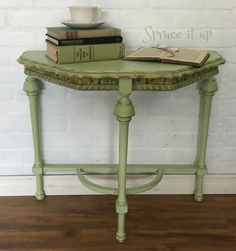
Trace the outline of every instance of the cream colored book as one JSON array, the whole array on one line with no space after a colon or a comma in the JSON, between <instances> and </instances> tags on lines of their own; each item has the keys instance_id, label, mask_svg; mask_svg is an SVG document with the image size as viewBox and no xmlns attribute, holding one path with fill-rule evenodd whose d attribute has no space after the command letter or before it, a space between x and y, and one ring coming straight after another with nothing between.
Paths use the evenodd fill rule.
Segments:
<instances>
[{"instance_id":1,"label":"cream colored book","mask_svg":"<svg viewBox=\"0 0 236 251\"><path fill-rule=\"evenodd\" d=\"M199 67L203 65L206 61L210 54L207 51L194 49L184 48L180 48L162 47L164 48L156 47L143 47L128 54L125 58L125 59L130 60L153 61L160 61L163 63L181 64L186 65L197 66Z\"/></svg>"}]
</instances>

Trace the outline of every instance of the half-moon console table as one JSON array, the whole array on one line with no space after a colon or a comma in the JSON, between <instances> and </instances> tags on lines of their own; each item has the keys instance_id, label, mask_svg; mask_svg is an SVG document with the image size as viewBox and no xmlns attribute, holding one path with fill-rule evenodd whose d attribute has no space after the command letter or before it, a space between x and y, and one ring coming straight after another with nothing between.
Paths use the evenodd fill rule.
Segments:
<instances>
[{"instance_id":1,"label":"half-moon console table","mask_svg":"<svg viewBox=\"0 0 236 251\"><path fill-rule=\"evenodd\" d=\"M117 60L75 64L58 65L45 58L45 51L25 51L18 60L19 63L24 65L24 71L27 76L23 89L27 93L29 100L33 136L34 150L34 157L33 172L36 177L36 200L43 200L45 196L43 185L43 175L48 172L59 171L74 171L85 186L95 191L107 194L118 195L116 202L116 211L118 214L118 230L115 236L119 242L123 242L126 238L125 231L125 215L128 211L128 207L126 195L144 192L156 186L161 180L164 174L184 174L195 175L195 180L194 199L197 201L203 201L203 178L207 171L205 160L206 149L212 97L217 90L217 83L214 76L218 74L218 66L226 62L220 55L213 51L204 66L197 68L182 65L166 64L154 62L144 62ZM43 80L81 91L117 90L120 94L120 98L117 102L114 109L114 113L119 123L119 163L116 165L106 164L102 165L86 164L48 164L44 163L41 156L38 105L38 97L41 87L41 80ZM128 127L132 117L135 113L134 107L130 99L131 91L171 91L194 83L199 82L200 97L201 95L200 107L198 149L196 159L193 164L141 164L127 164L128 142ZM118 174L118 187L107 187L92 183L83 175L94 174L112 174ZM152 181L140 186L131 188L126 188L126 174L141 174L155 174L155 178Z\"/></svg>"}]
</instances>

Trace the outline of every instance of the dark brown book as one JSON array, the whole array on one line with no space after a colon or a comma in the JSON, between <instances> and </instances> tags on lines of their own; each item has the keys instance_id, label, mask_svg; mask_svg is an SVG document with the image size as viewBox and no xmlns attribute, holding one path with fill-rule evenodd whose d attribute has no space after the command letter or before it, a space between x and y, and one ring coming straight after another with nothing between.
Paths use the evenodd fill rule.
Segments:
<instances>
[{"instance_id":1,"label":"dark brown book","mask_svg":"<svg viewBox=\"0 0 236 251\"><path fill-rule=\"evenodd\" d=\"M52 37L58 39L77 39L84 38L101 37L120 36L121 34L121 30L117 28L111 27L105 27L104 26L94 29L74 29L66 27L47 27L47 34Z\"/></svg>"}]
</instances>

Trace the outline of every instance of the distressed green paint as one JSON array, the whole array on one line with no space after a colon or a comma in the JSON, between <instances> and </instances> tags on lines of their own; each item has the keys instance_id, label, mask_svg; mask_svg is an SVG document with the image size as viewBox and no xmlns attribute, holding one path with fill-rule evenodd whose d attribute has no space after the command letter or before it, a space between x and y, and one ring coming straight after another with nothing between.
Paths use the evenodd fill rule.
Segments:
<instances>
[{"instance_id":1,"label":"distressed green paint","mask_svg":"<svg viewBox=\"0 0 236 251\"><path fill-rule=\"evenodd\" d=\"M198 167L197 172L195 178L195 184L194 197L195 201L202 201L203 199L203 180L204 176L207 172L206 164L205 159L206 154L207 140L209 124L211 108L212 99L214 95L217 90L217 83L214 77L203 81L199 83L200 95L201 95L200 106L199 124L198 143L198 149L195 163Z\"/></svg>"},{"instance_id":2,"label":"distressed green paint","mask_svg":"<svg viewBox=\"0 0 236 251\"><path fill-rule=\"evenodd\" d=\"M118 214L118 229L116 237L119 242L123 242L126 238L125 229L125 215L128 211L128 206L126 198L126 183L127 161L128 139L128 133L129 123L132 117L135 114L134 107L129 97L132 91L132 79L125 78L121 78L119 82L119 90L120 98L117 103L114 110L114 114L119 122L119 158L118 181L118 197L116 203L116 211Z\"/></svg>"},{"instance_id":3,"label":"distressed green paint","mask_svg":"<svg viewBox=\"0 0 236 251\"><path fill-rule=\"evenodd\" d=\"M118 195L118 189L113 187L107 187L96 184L88 180L84 175L93 174L95 173L83 173L83 170L81 169L77 169L78 176L82 184L84 185L88 188L96 192L113 195ZM157 175L153 180L143 185L135 187L130 188L126 188L126 194L132 194L141 193L149 190L156 186L161 180L163 175L163 171L161 168L160 170L156 170L149 173L147 174L153 174ZM126 175L128 174L126 171ZM132 174L136 174L135 172ZM110 173L105 173L108 174ZM140 174L142 173L137 173Z\"/></svg>"},{"instance_id":4,"label":"distressed green paint","mask_svg":"<svg viewBox=\"0 0 236 251\"><path fill-rule=\"evenodd\" d=\"M109 187L102 186L94 183L90 181L82 174L81 169L79 169L77 170L79 179L83 185L92 190L96 192L107 194L113 195L117 195L118 193L118 192L117 188Z\"/></svg>"},{"instance_id":5,"label":"distressed green paint","mask_svg":"<svg viewBox=\"0 0 236 251\"><path fill-rule=\"evenodd\" d=\"M25 72L28 75L44 80L78 90L118 90L119 82L119 78L126 78L133 79L133 83L132 90L149 91L171 91L192 84L196 82L213 76L218 74L218 66L226 61L215 51L209 51L210 56L206 63L200 68L183 65L171 64L166 64L155 62L142 62L122 60L113 60L88 63L80 63L61 65L54 63L45 57L45 51L27 51L22 54L18 60L19 63L24 64Z\"/></svg>"},{"instance_id":6,"label":"distressed green paint","mask_svg":"<svg viewBox=\"0 0 236 251\"><path fill-rule=\"evenodd\" d=\"M43 177L44 173L57 172L77 173L82 184L95 191L108 194L118 195L116 202L116 211L118 214L118 228L116 237L119 242L123 242L126 238L125 229L125 215L128 211L128 207L126 195L147 191L157 185L161 180L163 175L183 174L190 175L195 175L195 180L194 199L197 201L203 201L203 179L207 171L205 160L206 155L207 139L212 98L217 89L217 84L214 77L219 72L218 66L226 62L217 52L210 51L210 56L206 63L201 68L194 68L189 66L165 64L150 62L141 62L118 60L76 64L58 65L45 58L45 52L41 51L26 51L18 60L19 63L24 64L24 69L27 76L24 86L24 90L27 94L29 98L30 111L32 126L34 149L34 159L33 172L36 177L36 198L41 201L45 196L43 188ZM91 164L44 164L41 156L38 105L38 97L41 88L39 79L44 80L78 90L115 90L119 91L120 97L115 106L114 113L119 123L119 164L103 164L99 165ZM134 113L134 107L129 97L134 90L151 91L171 91L194 83L198 81L201 97L200 105L199 126L198 146L196 159L193 164L127 164L128 138L128 134L129 123ZM118 187L107 187L95 184L83 176L90 174L111 174L118 175ZM145 174L155 175L156 177L148 183L136 187L126 188L126 175Z\"/></svg>"},{"instance_id":7,"label":"distressed green paint","mask_svg":"<svg viewBox=\"0 0 236 251\"><path fill-rule=\"evenodd\" d=\"M106 174L111 175L116 175L118 171L118 164L46 164L42 166L45 173L50 172L70 172L75 174L78 172L83 175L97 175L101 174L102 175ZM193 164L127 164L127 175L142 174L140 175L147 174L156 174L161 169L165 175L184 174L196 174L197 166ZM35 174L42 171L36 168L32 170Z\"/></svg>"},{"instance_id":8,"label":"distressed green paint","mask_svg":"<svg viewBox=\"0 0 236 251\"><path fill-rule=\"evenodd\" d=\"M32 129L33 138L34 152L34 162L33 169L35 169L39 171L36 175L36 199L39 200L43 200L45 196L45 194L43 188L43 178L42 171L43 165L41 157L40 140L39 124L38 105L38 96L40 92L41 88L41 82L38 80L32 77L27 77L24 84L23 90L27 93L29 100Z\"/></svg>"},{"instance_id":9,"label":"distressed green paint","mask_svg":"<svg viewBox=\"0 0 236 251\"><path fill-rule=\"evenodd\" d=\"M129 188L126 189L126 194L132 194L141 193L149 190L155 187L161 180L163 176L163 170L161 169L156 173L155 174L157 175L154 179L147 183L143 185L135 187Z\"/></svg>"}]
</instances>

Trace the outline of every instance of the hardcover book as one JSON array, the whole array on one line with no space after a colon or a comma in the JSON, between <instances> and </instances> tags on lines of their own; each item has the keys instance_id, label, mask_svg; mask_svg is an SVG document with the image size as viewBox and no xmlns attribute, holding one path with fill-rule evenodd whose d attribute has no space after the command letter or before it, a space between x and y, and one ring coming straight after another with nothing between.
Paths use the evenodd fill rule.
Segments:
<instances>
[{"instance_id":1,"label":"hardcover book","mask_svg":"<svg viewBox=\"0 0 236 251\"><path fill-rule=\"evenodd\" d=\"M120 36L101 37L82 38L78 39L57 39L47 35L47 37L46 41L54 44L59 46L72 45L81 45L96 44L100 44L117 43L121 43L122 41L122 37Z\"/></svg>"},{"instance_id":2,"label":"hardcover book","mask_svg":"<svg viewBox=\"0 0 236 251\"><path fill-rule=\"evenodd\" d=\"M123 58L125 50L125 46L124 43L103 44L89 45L57 46L49 42L47 42L47 49L46 56L50 59L54 61L56 63L61 64L81 62L87 62L98 61L118 59Z\"/></svg>"},{"instance_id":3,"label":"hardcover book","mask_svg":"<svg viewBox=\"0 0 236 251\"><path fill-rule=\"evenodd\" d=\"M168 63L179 64L194 66L202 66L210 55L207 51L201 50L192 49L184 48L179 48L176 52L166 51L165 49L161 49L154 47L144 47L130 53L124 59L131 60L153 61L160 61L164 63Z\"/></svg>"},{"instance_id":4,"label":"hardcover book","mask_svg":"<svg viewBox=\"0 0 236 251\"><path fill-rule=\"evenodd\" d=\"M47 27L47 35L48 35L56 39L78 39L83 38L100 37L119 36L121 35L121 30L117 28L111 27L102 26L95 29L74 29L66 27Z\"/></svg>"}]
</instances>

